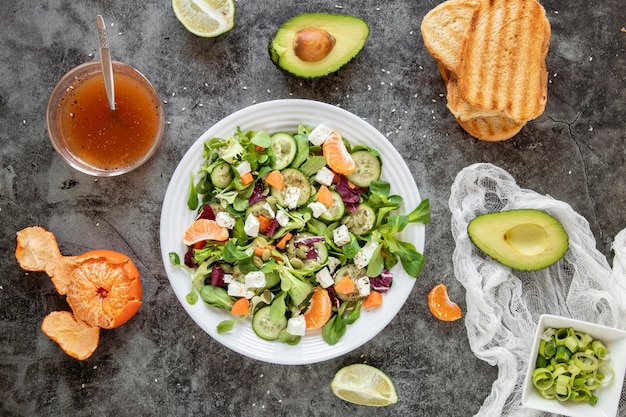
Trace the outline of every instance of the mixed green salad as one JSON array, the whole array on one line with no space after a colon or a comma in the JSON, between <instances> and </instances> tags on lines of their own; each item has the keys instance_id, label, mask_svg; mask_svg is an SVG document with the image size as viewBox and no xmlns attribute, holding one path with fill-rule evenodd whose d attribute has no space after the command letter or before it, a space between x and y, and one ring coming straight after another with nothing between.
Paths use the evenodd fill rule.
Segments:
<instances>
[{"instance_id":1,"label":"mixed green salad","mask_svg":"<svg viewBox=\"0 0 626 417\"><path fill-rule=\"evenodd\" d=\"M336 146L325 145L330 136L340 134L324 125L310 127L299 125L296 133L236 130L231 137L209 139L204 144L202 165L196 174L191 174L187 206L198 214L182 239L188 249L182 258L176 252L169 253L172 263L188 270L192 281L192 289L186 301L194 305L199 299L211 306L231 311L233 317L218 324L218 333L229 332L244 318L251 317L253 331L262 339L297 344L307 331L321 328L322 338L332 346L345 334L346 327L358 319L362 308L375 308L380 305L393 282L392 268L399 262L408 275L417 278L424 264L424 257L412 243L399 240L396 236L410 223L428 224L430 220L429 200L424 200L407 215L393 214L403 202L402 196L392 194L390 183L380 180L382 162L380 153L368 146L351 144L340 136L339 156ZM353 166L333 169L339 160Z\"/></svg>"}]
</instances>

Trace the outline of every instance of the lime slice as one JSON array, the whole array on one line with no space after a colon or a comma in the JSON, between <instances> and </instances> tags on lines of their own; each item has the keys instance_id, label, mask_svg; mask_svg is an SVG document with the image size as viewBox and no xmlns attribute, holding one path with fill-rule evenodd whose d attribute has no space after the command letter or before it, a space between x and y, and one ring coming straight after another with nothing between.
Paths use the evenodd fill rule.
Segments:
<instances>
[{"instance_id":1,"label":"lime slice","mask_svg":"<svg viewBox=\"0 0 626 417\"><path fill-rule=\"evenodd\" d=\"M234 24L235 6L233 0L172 0L172 6L175 14L178 19L190 32L198 36L205 37L215 37L228 31L233 28Z\"/></svg>"},{"instance_id":2,"label":"lime slice","mask_svg":"<svg viewBox=\"0 0 626 417\"><path fill-rule=\"evenodd\" d=\"M353 364L340 369L336 374L331 383L332 392L340 398L346 401L360 405L373 406L386 406L396 403L398 399L393 383L389 377L377 368L364 364Z\"/></svg>"}]
</instances>

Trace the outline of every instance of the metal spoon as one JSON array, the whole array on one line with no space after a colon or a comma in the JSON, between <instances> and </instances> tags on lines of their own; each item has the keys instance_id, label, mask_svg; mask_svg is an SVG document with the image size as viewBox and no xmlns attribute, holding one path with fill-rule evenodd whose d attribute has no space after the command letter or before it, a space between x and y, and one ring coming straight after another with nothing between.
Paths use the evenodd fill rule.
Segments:
<instances>
[{"instance_id":1,"label":"metal spoon","mask_svg":"<svg viewBox=\"0 0 626 417\"><path fill-rule=\"evenodd\" d=\"M114 84L113 71L108 36L103 17L97 14L96 19L97 33L100 52L100 57L104 81L106 93L111 111L115 109Z\"/></svg>"}]
</instances>

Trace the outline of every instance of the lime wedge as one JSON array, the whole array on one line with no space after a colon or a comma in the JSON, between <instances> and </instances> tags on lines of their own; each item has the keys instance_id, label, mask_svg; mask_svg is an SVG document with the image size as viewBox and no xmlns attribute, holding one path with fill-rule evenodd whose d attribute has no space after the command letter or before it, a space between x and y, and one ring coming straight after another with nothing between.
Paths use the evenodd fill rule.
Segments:
<instances>
[{"instance_id":1,"label":"lime wedge","mask_svg":"<svg viewBox=\"0 0 626 417\"><path fill-rule=\"evenodd\" d=\"M232 29L234 25L235 6L233 0L172 0L173 11L180 22L192 33L198 36L205 37L215 37Z\"/></svg>"},{"instance_id":2,"label":"lime wedge","mask_svg":"<svg viewBox=\"0 0 626 417\"><path fill-rule=\"evenodd\" d=\"M385 406L393 404L399 400L392 381L387 375L377 368L364 364L353 364L340 369L335 375L331 383L332 392L341 399L356 404L370 406Z\"/></svg>"}]
</instances>

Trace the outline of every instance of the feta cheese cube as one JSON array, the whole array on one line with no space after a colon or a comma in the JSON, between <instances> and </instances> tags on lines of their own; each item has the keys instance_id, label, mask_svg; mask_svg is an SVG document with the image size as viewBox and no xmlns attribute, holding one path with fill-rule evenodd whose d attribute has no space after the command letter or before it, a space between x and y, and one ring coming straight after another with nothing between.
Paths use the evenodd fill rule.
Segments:
<instances>
[{"instance_id":1,"label":"feta cheese cube","mask_svg":"<svg viewBox=\"0 0 626 417\"><path fill-rule=\"evenodd\" d=\"M342 223L342 225L338 227L333 230L333 240L336 245L340 247L350 242L350 236L349 231L346 225Z\"/></svg>"},{"instance_id":2,"label":"feta cheese cube","mask_svg":"<svg viewBox=\"0 0 626 417\"><path fill-rule=\"evenodd\" d=\"M216 222L221 226L229 229L233 229L235 225L236 219L229 213L225 211L222 211L216 214L215 218Z\"/></svg>"},{"instance_id":3,"label":"feta cheese cube","mask_svg":"<svg viewBox=\"0 0 626 417\"><path fill-rule=\"evenodd\" d=\"M245 275L244 280L245 286L248 288L260 288L264 287L266 283L266 279L265 274L261 271L251 271Z\"/></svg>"},{"instance_id":4,"label":"feta cheese cube","mask_svg":"<svg viewBox=\"0 0 626 417\"><path fill-rule=\"evenodd\" d=\"M314 180L320 184L328 186L331 186L334 178L334 173L328 167L324 166L317 172L314 178Z\"/></svg>"},{"instance_id":5,"label":"feta cheese cube","mask_svg":"<svg viewBox=\"0 0 626 417\"><path fill-rule=\"evenodd\" d=\"M296 336L304 336L306 331L306 323L305 319L303 315L292 317L287 321L287 327L286 331L290 334Z\"/></svg>"},{"instance_id":6,"label":"feta cheese cube","mask_svg":"<svg viewBox=\"0 0 626 417\"><path fill-rule=\"evenodd\" d=\"M360 297L366 297L370 292L370 282L369 277L365 276L363 276L354 280L355 287L358 291Z\"/></svg>"},{"instance_id":7,"label":"feta cheese cube","mask_svg":"<svg viewBox=\"0 0 626 417\"><path fill-rule=\"evenodd\" d=\"M298 200L301 192L300 188L289 186L285 189L284 195L284 199L285 203L289 209L295 209L297 206Z\"/></svg>"},{"instance_id":8,"label":"feta cheese cube","mask_svg":"<svg viewBox=\"0 0 626 417\"><path fill-rule=\"evenodd\" d=\"M290 217L282 210L278 210L275 216L276 219L280 226L284 227L285 226L286 226L290 219Z\"/></svg>"},{"instance_id":9,"label":"feta cheese cube","mask_svg":"<svg viewBox=\"0 0 626 417\"><path fill-rule=\"evenodd\" d=\"M244 225L244 230L247 235L251 237L255 237L258 236L260 225L260 223L257 217L250 213L246 219Z\"/></svg>"},{"instance_id":10,"label":"feta cheese cube","mask_svg":"<svg viewBox=\"0 0 626 417\"><path fill-rule=\"evenodd\" d=\"M358 251L353 260L356 266L362 268L368 265L373 255L379 244L378 240L373 239L369 241Z\"/></svg>"},{"instance_id":11,"label":"feta cheese cube","mask_svg":"<svg viewBox=\"0 0 626 417\"><path fill-rule=\"evenodd\" d=\"M325 268L320 269L315 275L317 281L320 285L321 287L326 288L331 287L334 283L334 281L331 275L330 271L327 267L323 267Z\"/></svg>"},{"instance_id":12,"label":"feta cheese cube","mask_svg":"<svg viewBox=\"0 0 626 417\"><path fill-rule=\"evenodd\" d=\"M335 271L337 267L341 265L341 260L335 257L329 256L327 262L327 266L326 266L331 274Z\"/></svg>"},{"instance_id":13,"label":"feta cheese cube","mask_svg":"<svg viewBox=\"0 0 626 417\"><path fill-rule=\"evenodd\" d=\"M332 129L326 125L320 124L312 130L309 134L309 140L314 146L318 146L323 144L326 139L332 131Z\"/></svg>"},{"instance_id":14,"label":"feta cheese cube","mask_svg":"<svg viewBox=\"0 0 626 417\"><path fill-rule=\"evenodd\" d=\"M239 172L240 176L242 176L250 172L251 172L251 166L249 162L248 161L244 161L236 167L237 171Z\"/></svg>"},{"instance_id":15,"label":"feta cheese cube","mask_svg":"<svg viewBox=\"0 0 626 417\"><path fill-rule=\"evenodd\" d=\"M232 274L229 274L225 273L223 277L223 279L224 283L228 284L234 281L234 278Z\"/></svg>"},{"instance_id":16,"label":"feta cheese cube","mask_svg":"<svg viewBox=\"0 0 626 417\"><path fill-rule=\"evenodd\" d=\"M309 204L308 206L312 211L313 217L317 218L321 215L327 211L327 207L322 203L316 201Z\"/></svg>"},{"instance_id":17,"label":"feta cheese cube","mask_svg":"<svg viewBox=\"0 0 626 417\"><path fill-rule=\"evenodd\" d=\"M246 287L244 283L237 281L233 281L228 284L228 288L227 291L228 295L235 297L242 297L251 298L254 294Z\"/></svg>"},{"instance_id":18,"label":"feta cheese cube","mask_svg":"<svg viewBox=\"0 0 626 417\"><path fill-rule=\"evenodd\" d=\"M266 202L266 203L263 204L262 209L265 209L263 210L267 211L269 218L273 219L275 216L274 210L272 208L270 204Z\"/></svg>"}]
</instances>

